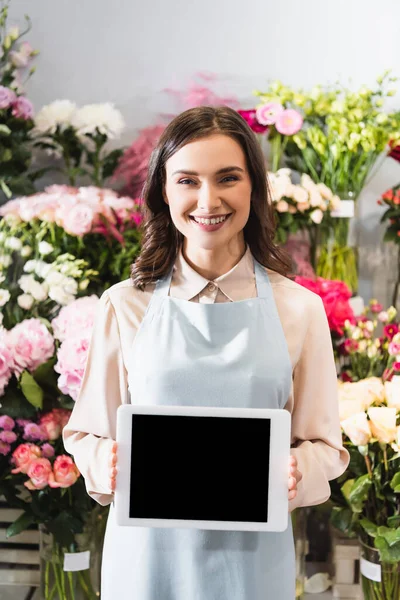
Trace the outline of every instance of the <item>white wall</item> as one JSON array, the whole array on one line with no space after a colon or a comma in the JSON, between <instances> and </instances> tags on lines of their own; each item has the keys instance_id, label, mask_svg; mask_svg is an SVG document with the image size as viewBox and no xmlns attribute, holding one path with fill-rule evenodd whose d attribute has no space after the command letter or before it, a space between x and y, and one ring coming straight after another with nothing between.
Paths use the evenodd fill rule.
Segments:
<instances>
[{"instance_id":1,"label":"white wall","mask_svg":"<svg viewBox=\"0 0 400 600\"><path fill-rule=\"evenodd\" d=\"M37 71L28 85L28 93L36 108L59 98L68 98L79 103L113 101L123 113L128 125L123 141L129 144L138 128L153 123L159 113L171 110L171 99L162 91L167 87L185 89L194 73L207 70L218 75L221 83L215 88L223 93L236 94L246 107L252 107L252 89L264 87L268 80L278 78L291 85L308 87L314 84L341 81L356 86L365 83L372 86L377 75L389 67L400 77L400 4L398 0L282 0L149 0L142 2L135 0L12 0L11 21L21 24L24 13L29 14L34 24L28 39L41 53L36 62ZM400 181L400 165L387 158L382 168L366 189L360 201L361 292L366 298L376 294L385 303L390 295L386 283L394 266L393 260L383 260L382 250L378 253L382 230L378 225L380 212L375 200L386 188ZM394 105L400 108L400 93Z\"/></svg>"}]
</instances>

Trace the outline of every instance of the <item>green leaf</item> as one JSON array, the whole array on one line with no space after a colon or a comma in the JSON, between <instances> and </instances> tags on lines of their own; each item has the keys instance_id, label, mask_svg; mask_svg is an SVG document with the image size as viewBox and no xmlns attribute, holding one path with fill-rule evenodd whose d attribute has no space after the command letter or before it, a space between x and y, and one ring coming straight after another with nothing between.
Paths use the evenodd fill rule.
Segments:
<instances>
[{"instance_id":1,"label":"green leaf","mask_svg":"<svg viewBox=\"0 0 400 600\"><path fill-rule=\"evenodd\" d=\"M2 136L6 136L10 135L11 131L11 130L8 126L4 124L0 124L0 135Z\"/></svg>"},{"instance_id":2,"label":"green leaf","mask_svg":"<svg viewBox=\"0 0 400 600\"><path fill-rule=\"evenodd\" d=\"M354 479L350 479L346 481L341 488L342 493L345 499L346 499L348 503L349 501L350 492L354 484L355 480Z\"/></svg>"},{"instance_id":3,"label":"green leaf","mask_svg":"<svg viewBox=\"0 0 400 600\"><path fill-rule=\"evenodd\" d=\"M24 512L21 516L8 527L6 531L6 537L8 538L16 535L20 533L25 530L35 522L35 518L33 514L26 512Z\"/></svg>"},{"instance_id":4,"label":"green leaf","mask_svg":"<svg viewBox=\"0 0 400 600\"><path fill-rule=\"evenodd\" d=\"M343 508L337 507L333 507L330 520L333 526L343 533L347 533L351 526L352 520L352 513L351 509L347 507Z\"/></svg>"},{"instance_id":5,"label":"green leaf","mask_svg":"<svg viewBox=\"0 0 400 600\"><path fill-rule=\"evenodd\" d=\"M397 493L400 493L400 472L397 472L394 476L390 483L391 488Z\"/></svg>"},{"instance_id":6,"label":"green leaf","mask_svg":"<svg viewBox=\"0 0 400 600\"><path fill-rule=\"evenodd\" d=\"M367 473L365 475L357 479L351 489L349 496L349 502L354 512L361 513L368 496L371 487L372 481Z\"/></svg>"},{"instance_id":7,"label":"green leaf","mask_svg":"<svg viewBox=\"0 0 400 600\"><path fill-rule=\"evenodd\" d=\"M23 371L20 381L20 385L23 393L26 399L35 407L41 409L43 406L43 392L42 388L38 385L32 375L26 371Z\"/></svg>"},{"instance_id":8,"label":"green leaf","mask_svg":"<svg viewBox=\"0 0 400 600\"><path fill-rule=\"evenodd\" d=\"M45 363L44 363L37 368L33 374L35 381L43 388L52 388L56 391L58 390L57 383L57 375L54 370L54 366L57 361L57 357L53 357Z\"/></svg>"},{"instance_id":9,"label":"green leaf","mask_svg":"<svg viewBox=\"0 0 400 600\"><path fill-rule=\"evenodd\" d=\"M389 528L387 527L382 526L377 528L377 533L379 537L383 537L385 539L389 546L392 546L397 543L400 543L400 527L396 529Z\"/></svg>"},{"instance_id":10,"label":"green leaf","mask_svg":"<svg viewBox=\"0 0 400 600\"><path fill-rule=\"evenodd\" d=\"M23 418L30 419L34 417L36 413L35 408L27 402L24 396L19 389L11 389L7 388L5 394L1 399L1 403L0 414L6 414L13 418Z\"/></svg>"},{"instance_id":11,"label":"green leaf","mask_svg":"<svg viewBox=\"0 0 400 600\"><path fill-rule=\"evenodd\" d=\"M109 153L106 157L103 162L103 178L105 179L111 176L114 172L122 155L123 155L124 151L123 149L115 149Z\"/></svg>"},{"instance_id":12,"label":"green leaf","mask_svg":"<svg viewBox=\"0 0 400 600\"><path fill-rule=\"evenodd\" d=\"M396 528L400 526L400 515L395 515L388 518L387 521L388 526L392 528Z\"/></svg>"},{"instance_id":13,"label":"green leaf","mask_svg":"<svg viewBox=\"0 0 400 600\"><path fill-rule=\"evenodd\" d=\"M397 543L392 546L389 546L384 537L376 537L375 540L375 546L379 551L380 557L381 562L394 563L400 562L400 543Z\"/></svg>"},{"instance_id":14,"label":"green leaf","mask_svg":"<svg viewBox=\"0 0 400 600\"><path fill-rule=\"evenodd\" d=\"M46 524L49 531L54 535L56 540L61 546L68 547L74 544L75 534L83 532L83 522L67 512L59 513L56 518Z\"/></svg>"},{"instance_id":15,"label":"green leaf","mask_svg":"<svg viewBox=\"0 0 400 600\"><path fill-rule=\"evenodd\" d=\"M359 523L369 536L375 538L377 534L377 526L366 518L362 518L364 519L360 519Z\"/></svg>"}]
</instances>

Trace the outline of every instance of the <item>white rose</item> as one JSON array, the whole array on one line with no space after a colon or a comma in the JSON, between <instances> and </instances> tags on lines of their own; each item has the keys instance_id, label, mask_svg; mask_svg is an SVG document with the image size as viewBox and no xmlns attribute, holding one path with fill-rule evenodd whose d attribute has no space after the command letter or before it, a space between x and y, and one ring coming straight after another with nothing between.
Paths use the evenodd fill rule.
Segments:
<instances>
[{"instance_id":1,"label":"white rose","mask_svg":"<svg viewBox=\"0 0 400 600\"><path fill-rule=\"evenodd\" d=\"M322 222L323 216L323 212L319 209L315 209L310 215L311 219L314 223L319 224Z\"/></svg>"},{"instance_id":2,"label":"white rose","mask_svg":"<svg viewBox=\"0 0 400 600\"><path fill-rule=\"evenodd\" d=\"M333 193L331 189L324 184L323 183L319 183L318 182L317 187L322 197L323 198L327 200L332 200L333 196Z\"/></svg>"},{"instance_id":3,"label":"white rose","mask_svg":"<svg viewBox=\"0 0 400 600\"><path fill-rule=\"evenodd\" d=\"M45 300L48 296L48 287L46 283L42 284L36 281L32 282L28 291L32 295L34 299L40 302Z\"/></svg>"},{"instance_id":4,"label":"white rose","mask_svg":"<svg viewBox=\"0 0 400 600\"><path fill-rule=\"evenodd\" d=\"M300 186L295 186L295 189L293 193L293 198L296 202L300 203L304 203L308 202L309 196L307 190Z\"/></svg>"},{"instance_id":5,"label":"white rose","mask_svg":"<svg viewBox=\"0 0 400 600\"><path fill-rule=\"evenodd\" d=\"M326 209L326 207L320 194L313 192L315 193L310 193L310 205L313 207L320 207Z\"/></svg>"},{"instance_id":6,"label":"white rose","mask_svg":"<svg viewBox=\"0 0 400 600\"><path fill-rule=\"evenodd\" d=\"M397 435L396 422L396 408L380 407L370 407L368 410L368 414L370 418L370 426L373 437L377 439L379 442L388 444L394 441Z\"/></svg>"},{"instance_id":7,"label":"white rose","mask_svg":"<svg viewBox=\"0 0 400 600\"><path fill-rule=\"evenodd\" d=\"M27 246L23 246L21 250L21 256L23 257L27 257L31 255L32 253L32 249L30 246L26 245Z\"/></svg>"},{"instance_id":8,"label":"white rose","mask_svg":"<svg viewBox=\"0 0 400 600\"><path fill-rule=\"evenodd\" d=\"M78 291L78 285L76 281L70 277L66 277L64 281L63 287L67 294L76 295Z\"/></svg>"},{"instance_id":9,"label":"white rose","mask_svg":"<svg viewBox=\"0 0 400 600\"><path fill-rule=\"evenodd\" d=\"M13 236L5 239L5 247L6 247L12 250L19 251L22 247L22 243L20 239Z\"/></svg>"},{"instance_id":10,"label":"white rose","mask_svg":"<svg viewBox=\"0 0 400 600\"><path fill-rule=\"evenodd\" d=\"M12 262L12 258L10 255L0 254L0 266L5 267L3 268L8 268Z\"/></svg>"},{"instance_id":11,"label":"white rose","mask_svg":"<svg viewBox=\"0 0 400 600\"><path fill-rule=\"evenodd\" d=\"M46 255L51 253L52 251L53 253L54 248L52 245L45 241L41 241L43 242L40 242L38 247L40 255Z\"/></svg>"},{"instance_id":12,"label":"white rose","mask_svg":"<svg viewBox=\"0 0 400 600\"><path fill-rule=\"evenodd\" d=\"M4 289L0 289L0 306L3 306L9 301L10 297L10 293L8 290Z\"/></svg>"},{"instance_id":13,"label":"white rose","mask_svg":"<svg viewBox=\"0 0 400 600\"><path fill-rule=\"evenodd\" d=\"M22 275L18 281L19 286L20 286L23 291L23 292L28 293L30 292L30 288L32 284L32 283L36 283L36 281L33 275Z\"/></svg>"},{"instance_id":14,"label":"white rose","mask_svg":"<svg viewBox=\"0 0 400 600\"><path fill-rule=\"evenodd\" d=\"M341 199L336 195L334 195L331 201L331 207L333 211L339 210L339 209L341 205Z\"/></svg>"},{"instance_id":15,"label":"white rose","mask_svg":"<svg viewBox=\"0 0 400 600\"><path fill-rule=\"evenodd\" d=\"M25 310L30 310L31 306L33 305L34 299L30 294L22 294L17 298L17 302L19 306Z\"/></svg>"},{"instance_id":16,"label":"white rose","mask_svg":"<svg viewBox=\"0 0 400 600\"><path fill-rule=\"evenodd\" d=\"M386 381L384 385L385 385L385 392L388 406L393 407L400 411L400 377L392 377L392 381Z\"/></svg>"},{"instance_id":17,"label":"white rose","mask_svg":"<svg viewBox=\"0 0 400 600\"><path fill-rule=\"evenodd\" d=\"M277 212L284 213L282 212L287 212L289 208L289 204L284 200L280 200L276 205L275 207L277 211Z\"/></svg>"},{"instance_id":18,"label":"white rose","mask_svg":"<svg viewBox=\"0 0 400 600\"><path fill-rule=\"evenodd\" d=\"M55 285L50 288L49 295L50 298L57 303L63 306L70 304L71 302L75 300L74 296L67 293L62 286Z\"/></svg>"},{"instance_id":19,"label":"white rose","mask_svg":"<svg viewBox=\"0 0 400 600\"><path fill-rule=\"evenodd\" d=\"M345 420L341 422L341 426L344 432L355 446L364 446L368 444L371 438L371 432L368 421L367 416L365 412L360 412L353 415Z\"/></svg>"}]
</instances>

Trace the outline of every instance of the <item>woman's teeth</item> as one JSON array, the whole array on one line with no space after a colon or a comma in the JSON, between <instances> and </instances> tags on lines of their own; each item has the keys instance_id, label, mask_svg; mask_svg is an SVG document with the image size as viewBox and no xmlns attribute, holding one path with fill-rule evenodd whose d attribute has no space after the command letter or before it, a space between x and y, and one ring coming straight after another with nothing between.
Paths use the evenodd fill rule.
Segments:
<instances>
[{"instance_id":1,"label":"woman's teeth","mask_svg":"<svg viewBox=\"0 0 400 600\"><path fill-rule=\"evenodd\" d=\"M220 217L208 219L202 218L193 217L193 219L197 222L201 224L207 225L211 225L218 224L224 221L225 221L228 216L229 215L225 215Z\"/></svg>"}]
</instances>

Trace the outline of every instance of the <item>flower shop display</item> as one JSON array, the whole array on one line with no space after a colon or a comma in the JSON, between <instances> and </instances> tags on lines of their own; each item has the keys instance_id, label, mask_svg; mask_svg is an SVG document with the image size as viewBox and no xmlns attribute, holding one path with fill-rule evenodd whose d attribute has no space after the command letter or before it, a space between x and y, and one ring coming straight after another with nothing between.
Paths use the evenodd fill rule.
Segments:
<instances>
[{"instance_id":1,"label":"flower shop display","mask_svg":"<svg viewBox=\"0 0 400 600\"><path fill-rule=\"evenodd\" d=\"M357 289L357 265L355 253L348 243L349 221L354 212L354 205L373 168L378 168L380 158L385 156L389 150L389 142L396 143L400 138L400 123L398 114L388 112L384 107L386 98L394 95L395 91L391 86L394 80L387 71L383 76L378 78L376 90L363 86L356 93L337 84L326 88L318 85L309 91L295 90L278 81L272 82L267 90L254 92L260 99L260 104L255 111L256 122L267 128L265 133L271 145L273 171L279 167L283 159L288 166L301 173L308 173L313 181L323 183L342 199L346 200L340 213L334 213L330 226L330 234L323 244L318 265L318 275L328 279L339 279L345 281L353 291Z\"/></svg>"},{"instance_id":2,"label":"flower shop display","mask_svg":"<svg viewBox=\"0 0 400 600\"><path fill-rule=\"evenodd\" d=\"M362 587L365 600L393 600L400 596L400 427L400 377L384 382L379 378L369 378L354 382L339 382L339 408L344 442L351 455L351 460L348 471L332 484L332 500L334 504L332 519L333 524L348 535L357 536L360 542Z\"/></svg>"},{"instance_id":3,"label":"flower shop display","mask_svg":"<svg viewBox=\"0 0 400 600\"><path fill-rule=\"evenodd\" d=\"M62 162L45 170L61 171L71 186L75 185L83 178L96 186L104 186L106 179L111 177L123 152L120 148L109 150L108 145L109 141L119 138L125 126L122 114L110 103L91 104L79 107L68 99L55 101L45 106L39 111L34 120L34 127L31 133L34 147L40 148Z\"/></svg>"},{"instance_id":4,"label":"flower shop display","mask_svg":"<svg viewBox=\"0 0 400 600\"><path fill-rule=\"evenodd\" d=\"M293 177L290 169L283 168L274 173L269 171L268 176L273 204L276 212L277 220L277 227L276 238L278 243L283 244L287 243L289 236L300 231L306 233L310 247L310 258L312 267L315 271L317 264L317 251L319 246L321 234L326 222L327 217L331 211L339 209L342 201L324 184L315 184L308 174L302 174L298 185L292 182Z\"/></svg>"},{"instance_id":5,"label":"flower shop display","mask_svg":"<svg viewBox=\"0 0 400 600\"><path fill-rule=\"evenodd\" d=\"M400 183L384 193L378 201L378 205L386 206L387 208L381 219L381 222L388 222L387 228L384 238L384 242L392 242L398 246L397 261L397 272L395 285L393 293L392 302L393 306L397 307L397 302L399 298L400 282Z\"/></svg>"}]
</instances>

